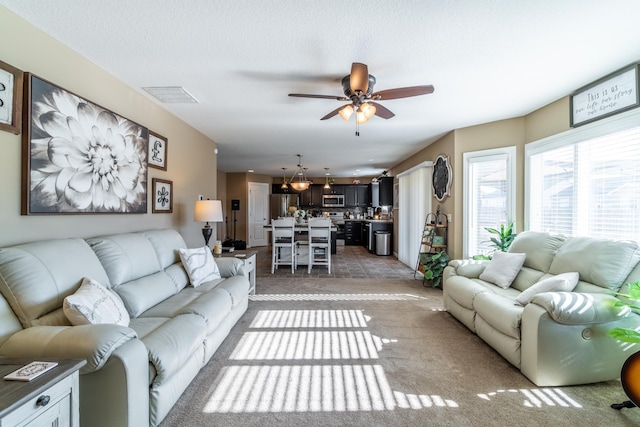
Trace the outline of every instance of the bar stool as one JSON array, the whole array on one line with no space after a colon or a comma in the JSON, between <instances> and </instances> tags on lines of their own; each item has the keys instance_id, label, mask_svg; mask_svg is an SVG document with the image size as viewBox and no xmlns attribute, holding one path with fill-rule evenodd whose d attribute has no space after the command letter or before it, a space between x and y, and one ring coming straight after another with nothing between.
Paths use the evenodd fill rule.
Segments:
<instances>
[{"instance_id":1,"label":"bar stool","mask_svg":"<svg viewBox=\"0 0 640 427\"><path fill-rule=\"evenodd\" d=\"M271 220L272 232L272 260L271 271L272 275L279 265L290 265L292 274L293 274L296 267L296 250L295 233L294 229L295 225L295 221L293 217L288 218L276 219Z\"/></svg>"},{"instance_id":2,"label":"bar stool","mask_svg":"<svg viewBox=\"0 0 640 427\"><path fill-rule=\"evenodd\" d=\"M308 243L309 247L308 264L308 272L310 275L313 265L326 265L328 269L328 273L331 274L331 220L328 218L310 218L308 222Z\"/></svg>"}]
</instances>

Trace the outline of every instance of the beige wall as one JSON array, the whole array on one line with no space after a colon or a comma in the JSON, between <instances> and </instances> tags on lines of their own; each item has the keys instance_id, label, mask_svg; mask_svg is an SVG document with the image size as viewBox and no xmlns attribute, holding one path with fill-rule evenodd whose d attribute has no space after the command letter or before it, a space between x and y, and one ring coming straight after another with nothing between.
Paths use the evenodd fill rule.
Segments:
<instances>
[{"instance_id":1,"label":"beige wall","mask_svg":"<svg viewBox=\"0 0 640 427\"><path fill-rule=\"evenodd\" d=\"M154 177L174 181L173 214L151 214L151 198L149 194L147 214L108 214L21 216L21 135L0 131L0 145L2 152L0 159L0 198L2 205L0 212L0 246L32 241L46 238L69 237L87 237L105 234L156 228L172 227L178 229L184 236L189 246L202 245L201 225L193 222L194 203L199 194L212 198L216 197L216 180L217 158L214 153L215 143L166 111L154 102L4 8L0 5L0 41L0 59L22 70L31 72L82 97L138 123L168 138L167 171L148 169L148 189Z\"/></svg>"}]
</instances>

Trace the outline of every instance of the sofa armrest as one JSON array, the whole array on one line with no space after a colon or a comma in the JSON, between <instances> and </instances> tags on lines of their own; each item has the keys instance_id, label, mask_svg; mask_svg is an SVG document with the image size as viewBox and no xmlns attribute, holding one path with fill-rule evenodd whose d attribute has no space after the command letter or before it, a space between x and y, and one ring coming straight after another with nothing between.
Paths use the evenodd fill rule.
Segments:
<instances>
[{"instance_id":1,"label":"sofa armrest","mask_svg":"<svg viewBox=\"0 0 640 427\"><path fill-rule=\"evenodd\" d=\"M0 355L8 357L47 358L85 359L87 364L79 371L84 374L100 369L106 362L114 351L124 343L137 338L137 334L130 328L113 324L100 324L96 325L62 326L36 326L24 329L12 335L0 348Z\"/></svg>"},{"instance_id":2,"label":"sofa armrest","mask_svg":"<svg viewBox=\"0 0 640 427\"><path fill-rule=\"evenodd\" d=\"M617 307L616 303L620 300L610 295L595 293L561 292L545 292L535 296L531 302L543 308L548 312L551 319L558 323L569 325L599 324L616 321L628 316L632 311L627 307Z\"/></svg>"},{"instance_id":3,"label":"sofa armrest","mask_svg":"<svg viewBox=\"0 0 640 427\"><path fill-rule=\"evenodd\" d=\"M248 277L248 275L244 267L244 262L240 259L233 257L220 257L215 259L216 263L218 266L222 278L227 278L238 275Z\"/></svg>"},{"instance_id":4,"label":"sofa armrest","mask_svg":"<svg viewBox=\"0 0 640 427\"><path fill-rule=\"evenodd\" d=\"M453 268L454 272L452 274L463 276L469 278L478 278L482 273L488 264L488 261L480 260L453 260L449 262L448 266Z\"/></svg>"}]
</instances>

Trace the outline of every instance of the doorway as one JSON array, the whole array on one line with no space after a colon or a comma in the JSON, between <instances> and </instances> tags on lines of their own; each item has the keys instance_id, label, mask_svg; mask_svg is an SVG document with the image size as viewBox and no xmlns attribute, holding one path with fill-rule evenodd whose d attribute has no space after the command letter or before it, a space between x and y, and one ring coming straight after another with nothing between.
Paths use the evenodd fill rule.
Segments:
<instances>
[{"instance_id":1,"label":"doorway","mask_svg":"<svg viewBox=\"0 0 640 427\"><path fill-rule=\"evenodd\" d=\"M249 223L248 247L264 246L268 246L268 233L264 226L268 225L269 217L269 189L270 185L266 183L249 182L249 199L248 203Z\"/></svg>"}]
</instances>

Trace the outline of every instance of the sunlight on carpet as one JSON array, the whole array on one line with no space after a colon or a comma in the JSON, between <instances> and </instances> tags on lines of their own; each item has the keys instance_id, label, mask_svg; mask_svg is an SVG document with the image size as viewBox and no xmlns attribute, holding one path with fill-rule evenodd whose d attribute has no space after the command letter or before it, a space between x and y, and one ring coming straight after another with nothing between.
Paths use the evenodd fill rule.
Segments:
<instances>
[{"instance_id":1,"label":"sunlight on carpet","mask_svg":"<svg viewBox=\"0 0 640 427\"><path fill-rule=\"evenodd\" d=\"M367 321L371 317L363 315L362 310L261 310L256 316L250 326L250 328L318 328L322 327L339 328L362 328L367 327Z\"/></svg>"},{"instance_id":2,"label":"sunlight on carpet","mask_svg":"<svg viewBox=\"0 0 640 427\"><path fill-rule=\"evenodd\" d=\"M527 399L523 402L523 406L528 407L534 407L541 408L545 406L556 406L582 408L582 405L581 405L571 398L562 390L558 388L552 389L520 389L500 390L484 394L477 394L480 398L488 401L495 397L499 397L501 393L510 393L521 394Z\"/></svg>"},{"instance_id":3,"label":"sunlight on carpet","mask_svg":"<svg viewBox=\"0 0 640 427\"><path fill-rule=\"evenodd\" d=\"M249 301L361 301L384 300L394 301L427 299L428 298L410 294L258 294L249 296Z\"/></svg>"},{"instance_id":4,"label":"sunlight on carpet","mask_svg":"<svg viewBox=\"0 0 640 427\"><path fill-rule=\"evenodd\" d=\"M455 402L436 396L406 394L392 390L381 365L357 365L295 365L273 366L233 366L225 367L215 382L216 386L203 412L208 413L243 412L312 412L379 411L403 408L419 409L424 407L439 406L458 407Z\"/></svg>"},{"instance_id":5,"label":"sunlight on carpet","mask_svg":"<svg viewBox=\"0 0 640 427\"><path fill-rule=\"evenodd\" d=\"M397 339L377 337L367 330L371 317L364 314L362 309L338 310L271 310L259 310L229 357L233 364L222 368L210 387L211 393L203 409L203 413L240 413L386 411L401 409L449 408L454 410L459 407L459 402L437 395L406 393L392 389L382 365L365 362L380 359L384 345L398 345ZM479 399L487 401L503 398L518 399L524 407L538 408L555 406L579 408L583 407L559 389L510 389L478 394ZM317 301L403 300L423 298L408 294L274 294L250 296L253 301L287 301L292 300Z\"/></svg>"}]
</instances>

